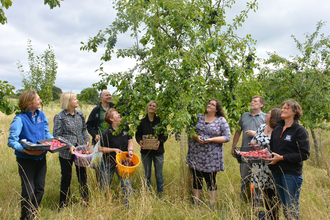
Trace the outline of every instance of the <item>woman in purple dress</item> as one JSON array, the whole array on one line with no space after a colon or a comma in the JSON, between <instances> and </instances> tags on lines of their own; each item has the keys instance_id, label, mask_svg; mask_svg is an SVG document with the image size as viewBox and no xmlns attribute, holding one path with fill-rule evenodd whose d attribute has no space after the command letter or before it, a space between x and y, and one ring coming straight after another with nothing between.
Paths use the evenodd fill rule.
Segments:
<instances>
[{"instance_id":1,"label":"woman in purple dress","mask_svg":"<svg viewBox=\"0 0 330 220\"><path fill-rule=\"evenodd\" d=\"M207 106L204 114L198 114L195 128L196 126L196 133L189 142L189 147L186 162L190 167L193 175L193 189L194 203L198 205L203 185L203 178L206 182L210 196L210 207L213 208L215 201L217 187L216 182L216 174L220 171L224 171L223 152L223 143L230 141L231 134L229 126L224 116L224 113L220 101L214 99L209 102Z\"/></svg>"}]
</instances>

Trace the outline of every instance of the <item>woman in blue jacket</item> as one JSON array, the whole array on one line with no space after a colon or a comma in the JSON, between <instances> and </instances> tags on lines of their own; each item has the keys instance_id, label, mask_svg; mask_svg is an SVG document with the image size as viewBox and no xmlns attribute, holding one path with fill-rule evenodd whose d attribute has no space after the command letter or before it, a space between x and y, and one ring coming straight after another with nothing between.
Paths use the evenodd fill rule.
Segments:
<instances>
[{"instance_id":1,"label":"woman in blue jacket","mask_svg":"<svg viewBox=\"0 0 330 220\"><path fill-rule=\"evenodd\" d=\"M21 111L14 119L9 129L10 133L8 140L8 146L14 149L18 166L22 189L21 194L22 199L21 204L21 219L33 219L36 215L44 193L45 180L47 168L46 163L46 151L30 151L23 147L20 142L23 139L36 144L38 140L53 138L53 137L49 132L49 123L44 113L39 110L42 101L36 91L24 91L19 98L18 105Z\"/></svg>"}]
</instances>

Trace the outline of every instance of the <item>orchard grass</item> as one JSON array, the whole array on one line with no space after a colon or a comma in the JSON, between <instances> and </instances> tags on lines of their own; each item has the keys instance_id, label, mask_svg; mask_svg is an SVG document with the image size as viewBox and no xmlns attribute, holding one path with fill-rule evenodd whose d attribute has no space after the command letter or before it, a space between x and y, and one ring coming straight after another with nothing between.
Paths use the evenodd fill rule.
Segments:
<instances>
[{"instance_id":1,"label":"orchard grass","mask_svg":"<svg viewBox=\"0 0 330 220\"><path fill-rule=\"evenodd\" d=\"M239 165L231 155L231 142L224 144L225 171L217 173L217 183L218 187L215 210L209 208L209 197L205 188L201 197L201 206L193 206L192 201L192 188L190 172L185 162L187 150L187 141L184 135L180 142L176 142L174 136L170 136L165 145L164 181L165 181L163 197L158 199L156 192L154 173L152 177L152 191L148 190L144 185L142 164L138 167L131 179L134 192L134 197L130 204L130 209L125 209L122 199L120 184L117 177L113 177L113 182L109 190L105 192L100 190L93 169L88 168L88 185L90 192L90 203L88 208L84 207L81 203L78 187L78 183L74 168L71 187L71 203L58 214L58 208L60 181L61 176L58 158L58 153L47 153L47 171L45 191L37 220L38 219L157 219L257 219L249 203L242 202L239 195L240 182ZM327 219L330 215L330 180L324 160L316 164L313 146L312 146L311 157L304 165L303 182L300 200L300 207L302 219ZM0 137L1 160L0 191L0 219L20 219L20 197L21 186L14 151L6 145L9 132L9 127L14 115L6 116L0 112L0 128L1 132ZM323 151L323 158L329 158L330 154L329 144L330 140L330 131L318 131L319 137L322 141ZM50 129L52 133L54 115L61 111L57 104L50 104L50 108L45 106L44 111L50 123ZM83 106L82 111L87 118L93 106ZM138 145L135 141L134 153L140 156ZM279 219L284 219L282 212Z\"/></svg>"}]
</instances>

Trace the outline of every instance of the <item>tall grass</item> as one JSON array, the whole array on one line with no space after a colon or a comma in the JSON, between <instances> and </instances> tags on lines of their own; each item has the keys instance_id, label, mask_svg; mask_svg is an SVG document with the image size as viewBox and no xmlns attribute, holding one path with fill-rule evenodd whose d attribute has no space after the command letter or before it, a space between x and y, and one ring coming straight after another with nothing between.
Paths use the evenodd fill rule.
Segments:
<instances>
[{"instance_id":1,"label":"tall grass","mask_svg":"<svg viewBox=\"0 0 330 220\"><path fill-rule=\"evenodd\" d=\"M88 208L81 205L78 187L78 183L74 170L71 187L71 204L58 214L57 207L59 199L60 183L60 167L57 153L47 153L47 171L45 191L38 219L256 219L255 214L251 208L251 204L242 202L239 196L240 180L238 163L230 154L231 142L224 145L225 171L218 173L217 178L218 189L216 206L215 210L210 210L208 205L209 197L204 189L202 196L202 204L197 207L192 205L192 189L190 175L185 159L187 150L187 141L184 136L180 142L175 141L174 137L170 137L165 145L164 179L165 183L163 196L160 200L156 195L155 179L153 174L152 184L154 188L150 191L143 186L143 167L139 166L131 179L134 191L134 197L129 210L124 208L119 181L115 176L108 194L106 194L100 190L95 178L95 173L94 169L88 169L88 184L90 191L90 204ZM0 113L0 128L3 132L0 136L1 163L0 178L0 219L18 219L20 215L20 194L21 186L14 151L7 146L8 130L14 115L6 116ZM300 201L300 207L302 219L329 219L330 213L329 203L330 199L330 183L324 163L318 165L315 161L314 151L312 149L311 158L304 164L304 179ZM328 131L323 131L319 133L322 140L324 158L329 158L330 153L328 148L330 140ZM50 129L52 132L54 115L61 110L55 105L51 108L43 108L50 123ZM88 116L92 108L91 106L80 109ZM138 144L135 143L134 153L140 156ZM279 218L284 219L283 215Z\"/></svg>"}]
</instances>

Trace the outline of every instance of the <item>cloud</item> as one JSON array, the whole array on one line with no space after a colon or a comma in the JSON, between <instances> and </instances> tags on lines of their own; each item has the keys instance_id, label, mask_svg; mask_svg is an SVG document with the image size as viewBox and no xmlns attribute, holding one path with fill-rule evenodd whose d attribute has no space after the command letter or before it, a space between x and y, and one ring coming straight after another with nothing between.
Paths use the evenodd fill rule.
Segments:
<instances>
[{"instance_id":1,"label":"cloud","mask_svg":"<svg viewBox=\"0 0 330 220\"><path fill-rule=\"evenodd\" d=\"M39 1L14 0L12 7L5 11L9 23L0 26L0 80L7 80L18 89L21 88L22 77L17 68L17 60L21 61L25 69L28 69L27 52L27 40L31 39L35 54L42 54L49 43L53 46L59 67L55 85L59 87L64 91L72 91L79 94L82 89L89 87L101 79L95 71L101 63L100 59L104 49L100 48L97 53L80 51L81 41L87 42L88 38L94 36L101 30L105 30L115 18L116 14L113 8L112 1L106 0L69 0L61 1L61 7L50 10L48 5L44 5ZM237 31L238 36L245 36L250 33L253 39L257 40L256 47L258 57L267 58L267 51L272 52L276 51L281 56L288 57L298 53L291 35L295 35L303 43L305 39L304 32L314 33L318 20L330 21L330 14L328 10L330 6L330 0L316 0L312 2L304 0L268 0L259 2L259 8L257 12L250 12L246 21ZM103 63L107 73L127 70L135 65L135 61L131 59L118 59L114 56L110 62ZM247 4L243 1L237 1L236 5L225 13L229 23ZM116 48L126 48L136 42L127 34L118 36ZM326 32L327 27L320 31ZM109 88L112 92L115 88Z\"/></svg>"},{"instance_id":2,"label":"cloud","mask_svg":"<svg viewBox=\"0 0 330 220\"><path fill-rule=\"evenodd\" d=\"M244 36L247 34L251 34L253 39L257 40L257 45L256 45L258 57L267 58L266 51L272 52L275 51L279 54L286 57L298 55L298 51L292 38L291 35L295 35L301 42L305 41L304 33L308 32L313 33L316 29L317 22L321 20L326 21L330 21L330 15L327 10L330 8L330 1L324 0L317 0L312 2L305 0L269 0L265 1L259 1L258 5L258 9L256 13L251 11L243 26L237 31L238 35ZM228 17L231 19L241 10L245 9L245 2L238 2L229 13ZM326 28L322 28L321 32L326 32Z\"/></svg>"}]
</instances>

